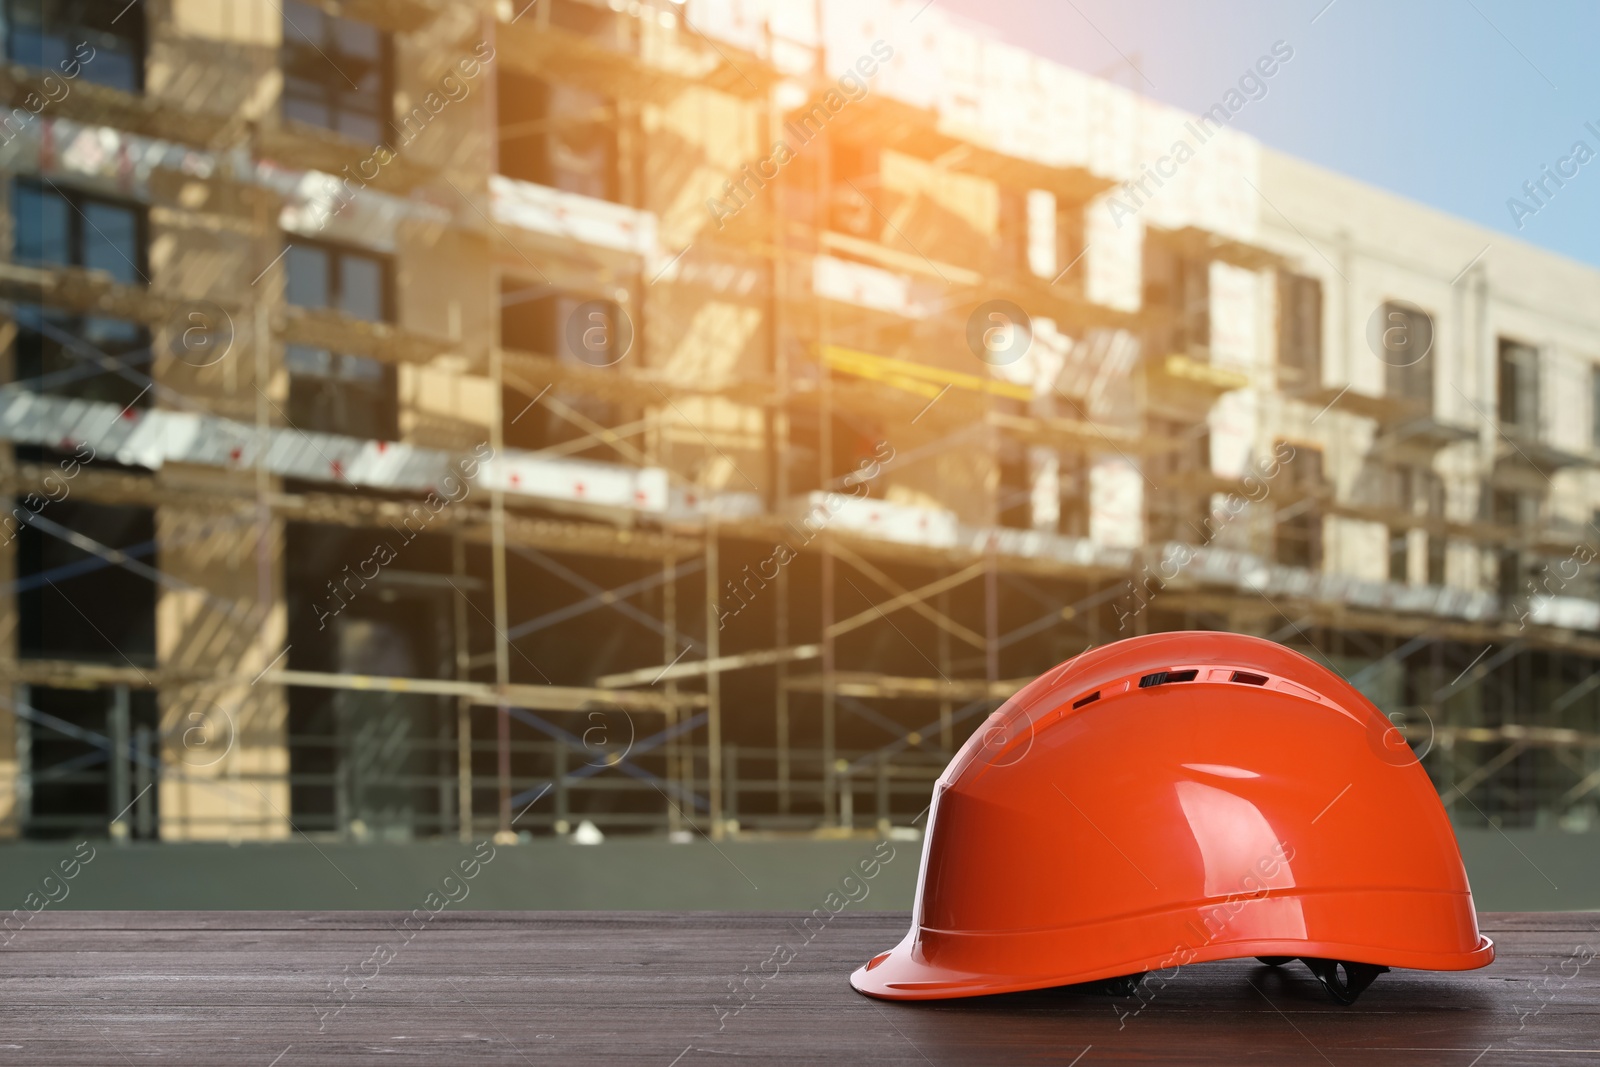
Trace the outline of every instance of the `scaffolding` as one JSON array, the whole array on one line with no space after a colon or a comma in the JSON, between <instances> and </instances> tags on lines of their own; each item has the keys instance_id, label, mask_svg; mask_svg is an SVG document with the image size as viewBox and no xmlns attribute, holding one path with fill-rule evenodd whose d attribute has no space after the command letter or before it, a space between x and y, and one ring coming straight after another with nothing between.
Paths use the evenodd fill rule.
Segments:
<instances>
[{"instance_id":1,"label":"scaffolding","mask_svg":"<svg viewBox=\"0 0 1600 1067\"><path fill-rule=\"evenodd\" d=\"M83 83L6 143L0 170L57 192L60 185L136 204L160 237L138 279L67 261L0 263L9 381L0 391L1 490L16 503L5 549L5 834L108 833L121 840L565 833L586 819L606 831L747 834L914 833L934 778L963 741L1018 688L1047 668L1115 638L1176 628L1230 629L1284 642L1339 672L1378 703L1417 747L1453 813L1467 822L1587 821L1600 782L1600 624L1564 589L1444 584L1428 538L1521 558L1600 548L1600 532L1555 527L1536 512L1450 507L1331 470L1409 464L1418 470L1446 449L1484 447L1483 494L1520 492L1594 465L1592 455L1378 392L1219 358L1205 306L1218 266L1266 282L1305 269L1311 255L1198 223L1151 226L1137 254L1178 257L1178 292L1098 299L1081 277L1089 206L1127 176L954 134L938 110L872 95L830 113L781 175L746 185L748 199L725 229L697 204L728 197L752 152L786 138L837 83L828 49L689 20L707 10L670 4L323 3L316 10L377 28L409 80L390 89L415 105L476 43L490 43L497 64L375 179L345 180L373 150L243 98L232 112L204 102ZM1320 457L1327 411L1355 444L1220 520L1219 500L1251 493L1243 462L1219 474L1226 397L1259 396L1294 415L1251 439L1252 458L1271 452L1275 431ZM287 352L356 360L394 387L390 436L302 426L290 414L297 386ZM410 302L395 315L291 299L292 248L328 243L329 257L376 249L391 256ZM169 47L234 32L252 70L275 70L286 34L265 4L234 27L186 25L151 10L151 37ZM1348 520L1403 532L1388 581L1345 573L1320 554L1324 523ZM147 586L152 636L140 649L118 647L81 599L96 573ZM1028 308L1033 359L1024 372L969 341L973 310L993 300ZM48 610L89 624L102 646L28 638ZM560 171L550 149L527 171L507 147L534 137L600 161ZM81 324L101 319L144 330L144 345L109 351ZM19 65L0 70L0 98L21 106L40 74ZM107 516L151 516L149 537L111 539ZM59 352L63 367L18 371L22 342ZM1181 546L1188 562L1175 577L1150 575ZM196 329L215 362L184 358ZM124 391L108 400L81 386L114 379Z\"/></svg>"}]
</instances>

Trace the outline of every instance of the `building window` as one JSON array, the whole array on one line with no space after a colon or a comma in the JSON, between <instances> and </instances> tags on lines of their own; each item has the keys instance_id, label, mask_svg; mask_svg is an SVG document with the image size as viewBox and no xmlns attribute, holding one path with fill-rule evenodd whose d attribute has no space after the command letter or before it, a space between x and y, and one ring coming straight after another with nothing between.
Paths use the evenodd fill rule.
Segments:
<instances>
[{"instance_id":1,"label":"building window","mask_svg":"<svg viewBox=\"0 0 1600 1067\"><path fill-rule=\"evenodd\" d=\"M1322 286L1318 279L1281 271L1278 275L1278 344L1280 368L1284 371L1288 386L1315 387L1321 384L1322 329Z\"/></svg>"},{"instance_id":2,"label":"building window","mask_svg":"<svg viewBox=\"0 0 1600 1067\"><path fill-rule=\"evenodd\" d=\"M1164 314L1165 323L1152 331L1151 337L1158 359L1174 353L1209 359L1210 340L1210 260L1187 253L1159 231L1152 230L1147 233L1144 252L1144 278L1143 301L1146 307Z\"/></svg>"},{"instance_id":3,"label":"building window","mask_svg":"<svg viewBox=\"0 0 1600 1067\"><path fill-rule=\"evenodd\" d=\"M397 434L397 394L394 368L370 358L292 344L286 350L286 363L290 373L289 417L298 428L365 438L392 440ZM335 310L357 319L376 322L391 321L389 262L385 257L336 246L295 240L286 255L288 303L298 307Z\"/></svg>"},{"instance_id":4,"label":"building window","mask_svg":"<svg viewBox=\"0 0 1600 1067\"><path fill-rule=\"evenodd\" d=\"M1529 345L1501 338L1498 347L1499 420L1505 429L1530 437L1537 436L1539 417L1539 354L1537 349Z\"/></svg>"},{"instance_id":5,"label":"building window","mask_svg":"<svg viewBox=\"0 0 1600 1067\"><path fill-rule=\"evenodd\" d=\"M1436 533L1429 533L1427 541L1427 556L1428 584L1434 586L1443 586L1446 582L1447 541L1444 536Z\"/></svg>"},{"instance_id":6,"label":"building window","mask_svg":"<svg viewBox=\"0 0 1600 1067\"><path fill-rule=\"evenodd\" d=\"M1506 609L1515 612L1518 598L1529 592L1525 575L1527 569L1521 553L1514 549L1499 549L1496 554L1497 564L1497 593Z\"/></svg>"},{"instance_id":7,"label":"building window","mask_svg":"<svg viewBox=\"0 0 1600 1067\"><path fill-rule=\"evenodd\" d=\"M1432 319L1427 313L1412 305L1400 302L1389 302L1383 306L1383 327L1380 338L1385 369L1385 393L1390 396L1431 414L1434 401L1434 361L1432 354L1434 331Z\"/></svg>"},{"instance_id":8,"label":"building window","mask_svg":"<svg viewBox=\"0 0 1600 1067\"><path fill-rule=\"evenodd\" d=\"M1322 523L1320 510L1305 500L1283 510L1275 524L1274 535L1274 553L1277 564L1315 570L1320 568Z\"/></svg>"},{"instance_id":9,"label":"building window","mask_svg":"<svg viewBox=\"0 0 1600 1067\"><path fill-rule=\"evenodd\" d=\"M28 803L21 827L22 836L32 839L65 839L106 838L110 821L120 816L130 838L153 841L159 837L159 789L143 790L136 785L142 768L159 765L162 757L162 735L156 690L124 687L102 688L58 688L26 686L26 703L42 717L18 724L19 732L27 738L26 768L31 780ZM107 754L93 742L124 737L137 754L129 774L119 776Z\"/></svg>"},{"instance_id":10,"label":"building window","mask_svg":"<svg viewBox=\"0 0 1600 1067\"><path fill-rule=\"evenodd\" d=\"M382 142L392 116L392 53L388 35L367 24L327 14L302 0L286 0L283 6L283 117L324 128L364 143Z\"/></svg>"},{"instance_id":11,"label":"building window","mask_svg":"<svg viewBox=\"0 0 1600 1067\"><path fill-rule=\"evenodd\" d=\"M500 342L505 349L554 357L562 363L609 367L631 343L631 321L622 305L612 301L587 299L583 294L555 291L540 280L507 276L501 280ZM559 445L588 434L579 424L585 420L604 426L618 426L629 420L615 400L557 388L550 393L555 403L529 408L533 397L508 386L502 398L506 442L514 447L535 450ZM615 462L628 462L627 457L609 444L598 444L574 454ZM571 416L556 413L561 409L577 414L576 422ZM853 460L841 473L855 466Z\"/></svg>"},{"instance_id":12,"label":"building window","mask_svg":"<svg viewBox=\"0 0 1600 1067\"><path fill-rule=\"evenodd\" d=\"M1024 529L1032 527L1032 510L1033 480L1028 447L1014 442L1006 442L999 456L999 478L997 508L997 521L1002 526Z\"/></svg>"},{"instance_id":13,"label":"building window","mask_svg":"<svg viewBox=\"0 0 1600 1067\"><path fill-rule=\"evenodd\" d=\"M1520 522L1518 494L1510 490L1495 488L1490 490L1489 503L1489 516L1492 522L1502 526L1515 526Z\"/></svg>"},{"instance_id":14,"label":"building window","mask_svg":"<svg viewBox=\"0 0 1600 1067\"><path fill-rule=\"evenodd\" d=\"M1404 584L1409 581L1409 531L1404 528L1391 528L1388 535L1389 581Z\"/></svg>"},{"instance_id":15,"label":"building window","mask_svg":"<svg viewBox=\"0 0 1600 1067\"><path fill-rule=\"evenodd\" d=\"M32 305L18 305L14 313L18 331L15 349L17 379L40 392L117 404L121 407L136 403L142 407L150 405L149 377L151 357L148 331L143 325L116 319L78 314ZM145 284L147 229L145 213L141 207L19 178L12 184L12 211L15 222L13 257L18 263L99 270L125 285ZM111 357L121 368L108 369L101 357Z\"/></svg>"},{"instance_id":16,"label":"building window","mask_svg":"<svg viewBox=\"0 0 1600 1067\"><path fill-rule=\"evenodd\" d=\"M22 263L78 267L103 271L123 285L148 284L145 267L146 222L144 209L127 203L84 193L60 186L19 179L13 185L12 215L16 220L15 259Z\"/></svg>"},{"instance_id":17,"label":"building window","mask_svg":"<svg viewBox=\"0 0 1600 1067\"><path fill-rule=\"evenodd\" d=\"M1417 469L1415 477L1415 499L1420 501L1422 511L1427 515L1434 518L1444 518L1447 500L1446 488L1443 478L1431 468L1422 467Z\"/></svg>"},{"instance_id":18,"label":"building window","mask_svg":"<svg viewBox=\"0 0 1600 1067\"><path fill-rule=\"evenodd\" d=\"M498 76L499 172L506 176L615 202L618 192L616 115L614 105L606 99L574 87L555 84L501 70Z\"/></svg>"},{"instance_id":19,"label":"building window","mask_svg":"<svg viewBox=\"0 0 1600 1067\"><path fill-rule=\"evenodd\" d=\"M1085 204L1064 201L1058 197L1056 201L1055 218L1054 270L1047 275L1054 279L1052 284L1061 288L1074 298L1083 298L1086 291L1086 281L1089 271L1089 264L1085 258L1087 248Z\"/></svg>"},{"instance_id":20,"label":"building window","mask_svg":"<svg viewBox=\"0 0 1600 1067\"><path fill-rule=\"evenodd\" d=\"M22 657L116 664L152 665L156 655L156 585L150 578L124 567L107 565L105 560L74 543L28 524L17 533L17 573L22 585L17 595L19 653ZM95 543L151 566L158 566L154 511L147 507L112 506L66 499L50 504L47 518Z\"/></svg>"},{"instance_id":21,"label":"building window","mask_svg":"<svg viewBox=\"0 0 1600 1067\"><path fill-rule=\"evenodd\" d=\"M78 315L35 306L18 306L15 311L18 333L14 348L17 380L38 393L146 409L151 403L151 355L148 330L138 324L108 318ZM121 366L121 372L106 369L100 358L106 356Z\"/></svg>"},{"instance_id":22,"label":"building window","mask_svg":"<svg viewBox=\"0 0 1600 1067\"><path fill-rule=\"evenodd\" d=\"M1388 487L1384 506L1409 514L1442 518L1445 510L1446 496L1444 481L1438 473L1429 467L1419 465L1395 464L1384 468Z\"/></svg>"},{"instance_id":23,"label":"building window","mask_svg":"<svg viewBox=\"0 0 1600 1067\"><path fill-rule=\"evenodd\" d=\"M893 190L885 188L881 145L850 139L840 139L829 156L825 169L830 188L827 225L833 230L877 242L886 240L886 227L878 209L894 215L897 198ZM1014 198L1008 203L1007 189L1000 189L1001 237L1007 227L1016 225L1018 206ZM935 245L935 255L948 255L948 251ZM1012 260L1007 260L1001 269L1009 273Z\"/></svg>"},{"instance_id":24,"label":"building window","mask_svg":"<svg viewBox=\"0 0 1600 1067\"><path fill-rule=\"evenodd\" d=\"M1537 502L1532 496L1514 489L1500 488L1491 488L1489 497L1490 509L1489 518L1495 524L1509 528L1523 525L1532 520L1532 513L1536 510Z\"/></svg>"},{"instance_id":25,"label":"building window","mask_svg":"<svg viewBox=\"0 0 1600 1067\"><path fill-rule=\"evenodd\" d=\"M143 0L123 4L99 0L0 0L0 16L3 20L7 59L15 64L70 73L76 66L77 78L137 94L143 89L146 42L146 18Z\"/></svg>"},{"instance_id":26,"label":"building window","mask_svg":"<svg viewBox=\"0 0 1600 1067\"><path fill-rule=\"evenodd\" d=\"M620 189L619 180L617 118L614 104L605 98L576 87L540 80L501 70L498 75L499 174L603 200L618 201Z\"/></svg>"},{"instance_id":27,"label":"building window","mask_svg":"<svg viewBox=\"0 0 1600 1067\"><path fill-rule=\"evenodd\" d=\"M1090 477L1091 463L1088 457L1079 453L1068 453L1062 456L1059 474L1060 506L1058 522L1058 532L1071 537L1088 538L1090 529Z\"/></svg>"},{"instance_id":28,"label":"building window","mask_svg":"<svg viewBox=\"0 0 1600 1067\"><path fill-rule=\"evenodd\" d=\"M1279 477L1283 486L1301 494L1314 496L1326 490L1328 484L1323 449L1302 443L1291 445L1281 440L1274 443L1274 455L1281 455L1292 446L1293 458L1285 462Z\"/></svg>"}]
</instances>

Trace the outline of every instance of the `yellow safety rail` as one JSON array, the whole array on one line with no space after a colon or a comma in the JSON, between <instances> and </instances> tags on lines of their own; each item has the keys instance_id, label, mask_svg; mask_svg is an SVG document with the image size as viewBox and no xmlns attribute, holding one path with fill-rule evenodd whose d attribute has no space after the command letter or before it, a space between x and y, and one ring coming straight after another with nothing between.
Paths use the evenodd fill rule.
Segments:
<instances>
[{"instance_id":1,"label":"yellow safety rail","mask_svg":"<svg viewBox=\"0 0 1600 1067\"><path fill-rule=\"evenodd\" d=\"M894 387L927 398L933 398L949 387L1026 401L1033 399L1033 391L1030 387L970 374L831 345L823 346L823 361L827 368Z\"/></svg>"}]
</instances>

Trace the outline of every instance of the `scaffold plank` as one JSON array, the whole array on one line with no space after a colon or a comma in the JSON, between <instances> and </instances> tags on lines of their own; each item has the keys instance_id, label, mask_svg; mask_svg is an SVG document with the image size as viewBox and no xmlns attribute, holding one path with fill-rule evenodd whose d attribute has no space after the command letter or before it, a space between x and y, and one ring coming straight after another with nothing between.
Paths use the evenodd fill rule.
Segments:
<instances>
[{"instance_id":1,"label":"scaffold plank","mask_svg":"<svg viewBox=\"0 0 1600 1067\"><path fill-rule=\"evenodd\" d=\"M661 681L674 681L716 673L815 659L821 655L821 645L808 644L786 649L767 650L731 655L684 663L680 662L602 676L596 679L596 686L609 690L638 685L653 685Z\"/></svg>"},{"instance_id":2,"label":"scaffold plank","mask_svg":"<svg viewBox=\"0 0 1600 1067\"><path fill-rule=\"evenodd\" d=\"M546 711L585 711L600 707L613 707L628 711L664 712L681 707L705 707L707 698L704 694L692 693L667 694L553 685L511 684L500 686L477 682L293 670L270 670L262 677L267 683L316 688L463 697L474 704L484 706L508 705Z\"/></svg>"},{"instance_id":3,"label":"scaffold plank","mask_svg":"<svg viewBox=\"0 0 1600 1067\"><path fill-rule=\"evenodd\" d=\"M992 683L981 680L902 677L859 671L835 671L830 681L820 674L792 676L784 682L787 688L797 692L820 692L829 684L837 694L865 699L974 700L1006 700L1034 679L1028 678L999 680Z\"/></svg>"}]
</instances>

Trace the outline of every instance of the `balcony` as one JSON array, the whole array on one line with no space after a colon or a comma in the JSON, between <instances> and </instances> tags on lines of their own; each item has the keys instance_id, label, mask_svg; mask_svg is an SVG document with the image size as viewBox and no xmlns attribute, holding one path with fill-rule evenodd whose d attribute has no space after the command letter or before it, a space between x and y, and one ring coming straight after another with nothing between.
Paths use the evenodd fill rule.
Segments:
<instances>
[{"instance_id":1,"label":"balcony","mask_svg":"<svg viewBox=\"0 0 1600 1067\"><path fill-rule=\"evenodd\" d=\"M1546 476L1562 469L1588 467L1600 465L1600 457L1592 452L1578 452L1550 442L1546 431L1536 426L1501 423L1497 428L1498 433L1496 455L1497 464L1529 467Z\"/></svg>"},{"instance_id":2,"label":"balcony","mask_svg":"<svg viewBox=\"0 0 1600 1067\"><path fill-rule=\"evenodd\" d=\"M283 120L261 125L252 143L257 158L291 172L315 171L327 175L339 175L343 169L374 157L375 145L361 142L315 125L292 120ZM439 177L435 169L420 165L403 151L390 154L388 163L375 167L375 175L365 183L369 188L402 196ZM405 121L408 116L396 116L396 121Z\"/></svg>"},{"instance_id":3,"label":"balcony","mask_svg":"<svg viewBox=\"0 0 1600 1067\"><path fill-rule=\"evenodd\" d=\"M788 510L793 518L800 521L811 519L812 528L819 530L823 528L908 545L939 548L954 547L958 540L958 522L955 514L945 509L892 503L877 499L814 492L790 502Z\"/></svg>"},{"instance_id":4,"label":"balcony","mask_svg":"<svg viewBox=\"0 0 1600 1067\"><path fill-rule=\"evenodd\" d=\"M132 93L80 79L72 84L71 92L48 106L50 119L67 119L95 126L103 126L152 138L202 148L214 146L234 122L232 116L186 107L175 106L173 101ZM50 100L54 94L47 92L42 80L54 73L13 64L0 65L0 102L9 116L14 107L28 114L27 98ZM346 157L340 165L351 161Z\"/></svg>"},{"instance_id":5,"label":"balcony","mask_svg":"<svg viewBox=\"0 0 1600 1067\"><path fill-rule=\"evenodd\" d=\"M1399 449L1435 451L1453 444L1476 439L1479 431L1471 427L1456 425L1439 420L1432 412L1408 414L1404 408L1389 413L1388 419L1380 419L1381 428L1372 445L1373 452Z\"/></svg>"},{"instance_id":6,"label":"balcony","mask_svg":"<svg viewBox=\"0 0 1600 1067\"><path fill-rule=\"evenodd\" d=\"M529 235L553 258L543 269L571 276L550 279L563 287L584 290L592 288L596 266L603 272L640 270L640 260L653 261L659 253L656 215L608 201L500 175L489 176L490 217L496 225ZM514 245L502 255L509 267L527 266ZM510 242L510 235L501 234L502 239ZM564 272L560 263L570 264Z\"/></svg>"},{"instance_id":7,"label":"balcony","mask_svg":"<svg viewBox=\"0 0 1600 1067\"><path fill-rule=\"evenodd\" d=\"M1012 188L1049 190L1061 203L1082 204L1117 184L1114 180L1077 166L1054 166L981 144L977 139L983 131L974 131L972 135L953 133L935 112L894 99L881 92L852 103L839 117L840 128L847 130L850 138L925 160L930 160L947 169L984 178Z\"/></svg>"},{"instance_id":8,"label":"balcony","mask_svg":"<svg viewBox=\"0 0 1600 1067\"><path fill-rule=\"evenodd\" d=\"M826 255L813 257L811 284L813 296L858 308L866 308L904 319L921 320L936 318L943 312L943 285L862 263Z\"/></svg>"},{"instance_id":9,"label":"balcony","mask_svg":"<svg viewBox=\"0 0 1600 1067\"><path fill-rule=\"evenodd\" d=\"M156 409L140 412L110 404L12 391L0 393L0 440L52 446L86 441L100 454L127 465L156 470L171 462L235 471L250 470L259 464L275 476L394 492L439 492L468 467L459 455L439 449L282 427L269 428L264 439L254 425L216 416ZM629 466L508 449L478 465L469 482L549 507L590 512L663 513L668 505L668 481L665 469Z\"/></svg>"},{"instance_id":10,"label":"balcony","mask_svg":"<svg viewBox=\"0 0 1600 1067\"><path fill-rule=\"evenodd\" d=\"M1193 258L1221 262L1250 271L1276 270L1286 267L1289 261L1274 251L1240 240L1190 226L1174 230L1162 230L1163 238L1180 254Z\"/></svg>"},{"instance_id":11,"label":"balcony","mask_svg":"<svg viewBox=\"0 0 1600 1067\"><path fill-rule=\"evenodd\" d=\"M426 364L438 356L454 350L456 346L443 339L422 334L387 323L364 320L337 311L289 306L283 311L278 333L286 343L364 357L392 364Z\"/></svg>"},{"instance_id":12,"label":"balcony","mask_svg":"<svg viewBox=\"0 0 1600 1067\"><path fill-rule=\"evenodd\" d=\"M1043 278L1017 271L990 273L946 262L932 261L915 252L903 251L864 237L829 231L821 235L820 243L824 251L837 253L850 263L877 267L894 273L916 276L929 286L964 288L983 293L985 298L1009 298L1035 314L1049 314L1063 331L1078 332L1099 328L1133 328L1137 321L1137 316L1085 300Z\"/></svg>"},{"instance_id":13,"label":"balcony","mask_svg":"<svg viewBox=\"0 0 1600 1067\"><path fill-rule=\"evenodd\" d=\"M665 101L693 88L707 88L749 98L765 98L777 76L771 67L729 45L713 46L682 24L678 15L639 5L634 16L580 0L544 0L536 6L529 4L518 16L509 4L501 7L496 29L498 62L514 73L573 85L604 96L646 101Z\"/></svg>"},{"instance_id":14,"label":"balcony","mask_svg":"<svg viewBox=\"0 0 1600 1067\"><path fill-rule=\"evenodd\" d=\"M30 266L0 262L0 298L41 305L77 313L125 320L151 326L163 325L185 305L181 298L154 293L142 285L122 285L107 272L85 268L56 266Z\"/></svg>"},{"instance_id":15,"label":"balcony","mask_svg":"<svg viewBox=\"0 0 1600 1067\"><path fill-rule=\"evenodd\" d=\"M1390 394L1373 395L1359 390L1350 385L1301 384L1285 380L1285 394L1317 408L1329 408L1376 421L1378 431L1372 442L1372 451L1376 453L1403 451L1435 451L1453 444L1475 439L1479 432L1470 425L1462 425L1440 419L1429 401Z\"/></svg>"},{"instance_id":16,"label":"balcony","mask_svg":"<svg viewBox=\"0 0 1600 1067\"><path fill-rule=\"evenodd\" d=\"M1212 364L1206 352L1191 350L1191 353L1148 354L1142 364L1141 369L1149 410L1184 418L1203 416L1223 394L1247 387L1250 383L1250 377L1241 371Z\"/></svg>"}]
</instances>

